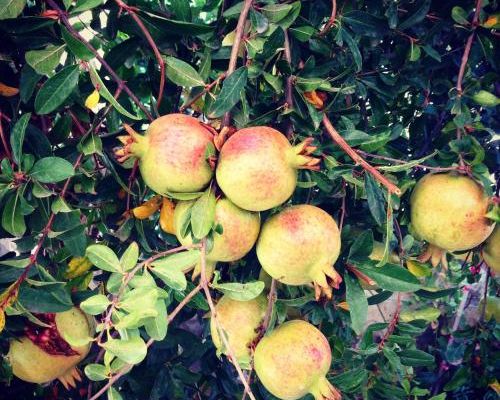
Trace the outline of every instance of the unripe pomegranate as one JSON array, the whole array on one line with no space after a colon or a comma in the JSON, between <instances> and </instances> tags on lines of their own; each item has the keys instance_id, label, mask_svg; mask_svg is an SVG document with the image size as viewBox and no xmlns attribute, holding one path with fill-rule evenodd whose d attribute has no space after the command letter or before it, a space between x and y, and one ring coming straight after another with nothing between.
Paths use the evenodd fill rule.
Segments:
<instances>
[{"instance_id":1,"label":"unripe pomegranate","mask_svg":"<svg viewBox=\"0 0 500 400\"><path fill-rule=\"evenodd\" d=\"M411 220L412 228L416 236L428 242L429 246L425 254L421 256L420 261L426 261L430 260L435 267L441 261L446 268L446 251L457 251L470 249L476 247L488 237L494 228L494 223L484 216L488 210L489 201L482 187L472 179L466 176L455 173L444 173L440 174L430 174L421 179L417 184L412 194L411 201Z\"/></svg>"},{"instance_id":2,"label":"unripe pomegranate","mask_svg":"<svg viewBox=\"0 0 500 400\"><path fill-rule=\"evenodd\" d=\"M339 230L335 221L329 214L317 207L309 205L297 205L285 209L267 220L263 225L257 245L257 256L264 270L276 280L289 285L303 285L313 282L315 286L317 299L322 293L331 298L331 286L337 288L342 279L332 266L339 256L341 243Z\"/></svg>"},{"instance_id":3,"label":"unripe pomegranate","mask_svg":"<svg viewBox=\"0 0 500 400\"><path fill-rule=\"evenodd\" d=\"M12 367L13 375L25 381L35 383L42 383L57 379L63 383L65 387L75 386L75 380L82 380L75 366L86 357L90 349L90 344L78 347L72 347L64 338L65 334L77 340L87 338L93 334L93 328L87 316L76 307L64 312L53 314L37 314L38 319L51 326L49 328L29 323L25 329L26 337L11 340L9 352L7 357Z\"/></svg>"},{"instance_id":4,"label":"unripe pomegranate","mask_svg":"<svg viewBox=\"0 0 500 400\"><path fill-rule=\"evenodd\" d=\"M331 361L331 349L327 339L316 327L302 320L293 320L283 324L261 340L256 347L254 355L254 367L257 375L265 388L275 396L284 400L294 400L299 399L309 393L313 395L316 400L341 400L341 394L325 377L330 367Z\"/></svg>"},{"instance_id":5,"label":"unripe pomegranate","mask_svg":"<svg viewBox=\"0 0 500 400\"><path fill-rule=\"evenodd\" d=\"M297 181L297 170L301 168L318 169L317 165L320 161L309 155L317 148L309 145L313 139L308 139L295 146L291 146L286 137L278 131L269 127L260 126L242 129L233 134L223 145L219 156L216 174L218 184L227 197L241 208L253 211L263 211L277 206L283 203L291 196L295 189Z\"/></svg>"},{"instance_id":6,"label":"unripe pomegranate","mask_svg":"<svg viewBox=\"0 0 500 400\"><path fill-rule=\"evenodd\" d=\"M500 274L500 228L497 226L487 240L482 253L484 260L488 266L498 274Z\"/></svg>"},{"instance_id":7,"label":"unripe pomegranate","mask_svg":"<svg viewBox=\"0 0 500 400\"><path fill-rule=\"evenodd\" d=\"M160 194L165 194L169 192L194 192L202 190L210 181L213 175L211 164L215 151L213 143L213 135L210 130L197 119L183 114L168 114L153 121L147 130L145 135L141 136L128 127L129 138L123 139L126 144L123 156L118 161L122 161L131 156L138 157L141 174L145 182L151 189Z\"/></svg>"},{"instance_id":8,"label":"unripe pomegranate","mask_svg":"<svg viewBox=\"0 0 500 400\"><path fill-rule=\"evenodd\" d=\"M214 239L213 246L207 255L206 259L207 263L206 268L208 277L213 272L216 262L230 262L238 260L245 256L251 250L257 239L260 228L260 214L244 210L233 204L230 200L224 198L217 200L215 211L215 223L221 225L223 230L222 234L214 233ZM189 234L183 238L181 234L181 224L184 219L187 212L193 204L193 201L180 201L177 205L174 212L174 227L177 238L183 245L187 246L192 244L192 238ZM196 265L193 278L200 274L200 267Z\"/></svg>"},{"instance_id":9,"label":"unripe pomegranate","mask_svg":"<svg viewBox=\"0 0 500 400\"><path fill-rule=\"evenodd\" d=\"M258 336L258 329L261 324L266 312L267 304L265 296L261 295L250 301L238 301L225 296L220 299L215 308L220 327L227 338L230 346L233 351L236 358L241 365L249 368L251 355L250 346ZM228 352L221 340L215 319L212 317L210 323L210 328L213 342L217 350L227 355Z\"/></svg>"}]
</instances>

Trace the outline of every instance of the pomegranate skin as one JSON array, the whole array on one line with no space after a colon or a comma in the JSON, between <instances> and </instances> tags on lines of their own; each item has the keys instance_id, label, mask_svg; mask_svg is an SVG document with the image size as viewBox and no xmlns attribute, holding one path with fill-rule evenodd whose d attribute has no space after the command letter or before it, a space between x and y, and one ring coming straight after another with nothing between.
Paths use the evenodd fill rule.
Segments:
<instances>
[{"instance_id":1,"label":"pomegranate skin","mask_svg":"<svg viewBox=\"0 0 500 400\"><path fill-rule=\"evenodd\" d=\"M418 182L412 194L410 203L411 207L411 225L415 234L435 247L448 251L458 251L474 248L484 241L492 232L495 224L485 217L488 209L489 200L481 186L472 179L466 176L454 173L428 174Z\"/></svg>"},{"instance_id":2,"label":"pomegranate skin","mask_svg":"<svg viewBox=\"0 0 500 400\"><path fill-rule=\"evenodd\" d=\"M260 214L241 209L235 205L227 198L217 200L215 211L215 223L221 225L223 229L222 234L214 233L214 239L213 246L207 255L207 275L210 275L214 268L216 262L230 262L239 260L243 257L251 250L255 243L259 234L260 228ZM175 206L174 217L174 227L177 238L182 245L187 246L191 245L193 241L191 235L184 237L181 234L181 222L194 201L181 201ZM194 278L199 274L199 266L195 269Z\"/></svg>"},{"instance_id":3,"label":"pomegranate skin","mask_svg":"<svg viewBox=\"0 0 500 400\"><path fill-rule=\"evenodd\" d=\"M27 382L38 383L43 383L60 378L66 386L64 379L71 381L71 370L86 357L90 349L90 344L78 347L72 347L72 350L78 354L69 356L49 354L27 337L23 337L19 340L13 339L10 343L10 348L7 357L11 365L14 376ZM67 311L55 314L55 322L60 335L63 339L65 334L68 334L76 339L81 339L89 336L93 333L93 329L86 315L77 308L73 308Z\"/></svg>"},{"instance_id":4,"label":"pomegranate skin","mask_svg":"<svg viewBox=\"0 0 500 400\"><path fill-rule=\"evenodd\" d=\"M337 287L342 280L340 276L332 266L339 256L341 243L339 230L336 223L330 215L320 208L309 205L298 205L287 208L271 217L263 224L256 248L259 261L266 272L280 282L290 285L301 285L313 283L329 294L330 286ZM333 285L327 281L327 277L333 281Z\"/></svg>"},{"instance_id":5,"label":"pomegranate skin","mask_svg":"<svg viewBox=\"0 0 500 400\"><path fill-rule=\"evenodd\" d=\"M133 155L139 158L139 168L146 185L159 194L165 194L169 192L197 192L206 187L212 178L213 172L207 159L211 155L215 155L215 150L212 133L195 118L181 114L168 114L153 121L144 136L137 134L131 134L134 141L128 149Z\"/></svg>"},{"instance_id":6,"label":"pomegranate skin","mask_svg":"<svg viewBox=\"0 0 500 400\"><path fill-rule=\"evenodd\" d=\"M483 249L483 253L482 254L485 262L496 274L500 274L500 229L497 225L492 234L489 236Z\"/></svg>"},{"instance_id":7,"label":"pomegranate skin","mask_svg":"<svg viewBox=\"0 0 500 400\"><path fill-rule=\"evenodd\" d=\"M308 147L310 141L306 141L296 146L292 146L281 132L269 127L260 126L241 129L231 136L224 144L220 152L216 173L217 182L224 193L233 203L244 209L254 211L263 211L277 206L289 199L295 189L297 181L297 169L302 168L313 168L319 161L307 155L316 148Z\"/></svg>"},{"instance_id":8,"label":"pomegranate skin","mask_svg":"<svg viewBox=\"0 0 500 400\"><path fill-rule=\"evenodd\" d=\"M262 294L254 299L247 301L239 301L231 299L227 296L223 296L218 302L215 308L220 325L227 338L236 358L242 366L249 367L251 355L249 346L258 337L258 329L265 315L267 306L267 300ZM217 350L227 354L222 343L214 318L211 318L210 327L213 342Z\"/></svg>"},{"instance_id":9,"label":"pomegranate skin","mask_svg":"<svg viewBox=\"0 0 500 400\"><path fill-rule=\"evenodd\" d=\"M340 393L327 381L326 376L331 364L331 349L327 339L317 328L307 322L300 320L294 320L282 324L259 342L254 352L254 367L258 377L266 389L278 398L285 400L297 400L310 393L314 396L315 400L336 400L341 398Z\"/></svg>"}]
</instances>

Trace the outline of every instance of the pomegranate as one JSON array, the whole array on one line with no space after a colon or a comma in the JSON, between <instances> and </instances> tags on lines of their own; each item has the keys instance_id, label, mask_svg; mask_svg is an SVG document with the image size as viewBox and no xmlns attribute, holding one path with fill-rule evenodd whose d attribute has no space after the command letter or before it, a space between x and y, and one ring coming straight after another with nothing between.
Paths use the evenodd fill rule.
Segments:
<instances>
[{"instance_id":1,"label":"pomegranate","mask_svg":"<svg viewBox=\"0 0 500 400\"><path fill-rule=\"evenodd\" d=\"M83 339L93 334L93 327L86 315L76 307L60 313L40 314L35 316L51 327L45 327L29 322L25 329L25 336L19 339L11 339L9 352L7 357L12 367L13 375L25 381L35 383L44 383L58 378L66 388L75 386L75 380L82 380L75 366L86 357L90 349L90 344L77 347L73 347L64 339L64 335L68 335L75 339Z\"/></svg>"},{"instance_id":2,"label":"pomegranate","mask_svg":"<svg viewBox=\"0 0 500 400\"><path fill-rule=\"evenodd\" d=\"M225 296L221 298L215 307L219 324L227 338L230 346L233 351L236 358L241 366L250 367L250 361L251 355L250 348L251 344L255 341L258 335L258 329L266 313L267 303L265 296L261 295L250 301L238 301ZM212 317L210 323L210 328L213 342L218 351L224 354L229 354L221 340L215 319Z\"/></svg>"},{"instance_id":3,"label":"pomegranate","mask_svg":"<svg viewBox=\"0 0 500 400\"><path fill-rule=\"evenodd\" d=\"M126 126L130 136L122 140L125 144L124 152L117 155L123 155L118 161L123 161L131 156L138 157L141 174L145 182L151 189L160 194L165 194L171 192L194 192L202 190L210 181L213 175L213 171L211 166L215 152L212 132L196 118L181 114L168 114L153 121L143 137Z\"/></svg>"},{"instance_id":4,"label":"pomegranate","mask_svg":"<svg viewBox=\"0 0 500 400\"><path fill-rule=\"evenodd\" d=\"M421 179L415 187L411 197L411 225L416 236L428 242L428 249L419 259L424 262L430 260L433 266L437 266L441 260L443 267L447 267L446 251L457 251L470 249L476 247L488 237L494 228L494 224L485 215L488 209L489 200L481 186L471 178L455 173L443 173L439 174L430 174Z\"/></svg>"},{"instance_id":5,"label":"pomegranate","mask_svg":"<svg viewBox=\"0 0 500 400\"><path fill-rule=\"evenodd\" d=\"M258 377L266 389L278 398L285 400L293 400L301 398L308 393L312 394L316 400L341 400L341 394L325 377L330 367L331 361L331 349L327 339L317 328L307 322L300 320L293 320L283 324L261 340L256 347L254 355L254 367Z\"/></svg>"},{"instance_id":6,"label":"pomegranate","mask_svg":"<svg viewBox=\"0 0 500 400\"><path fill-rule=\"evenodd\" d=\"M235 204L244 209L254 211L263 211L277 206L283 203L291 196L295 189L297 181L297 170L301 168L318 169L319 160L309 156L317 148L311 145L312 137L295 146L291 146L286 137L278 131L269 127L259 126L242 129L233 134L223 145L220 153L216 172L217 182L224 193Z\"/></svg>"},{"instance_id":7,"label":"pomegranate","mask_svg":"<svg viewBox=\"0 0 500 400\"><path fill-rule=\"evenodd\" d=\"M483 258L487 265L498 274L500 274L500 228L497 226L487 240L485 245L483 249Z\"/></svg>"},{"instance_id":8,"label":"pomegranate","mask_svg":"<svg viewBox=\"0 0 500 400\"><path fill-rule=\"evenodd\" d=\"M222 234L214 233L214 239L213 246L207 255L206 259L207 263L206 267L208 276L212 275L216 262L230 262L238 260L245 256L251 250L257 239L260 228L260 214L244 210L236 206L228 199L222 198L217 200L215 211L215 223L221 225L223 230ZM186 212L190 211L194 201L180 201L175 208L174 215L174 227L176 236L182 245L188 245L192 244L192 239L191 235L182 238L182 223L186 216ZM199 264L194 270L193 277L199 276L200 271Z\"/></svg>"},{"instance_id":9,"label":"pomegranate","mask_svg":"<svg viewBox=\"0 0 500 400\"><path fill-rule=\"evenodd\" d=\"M285 209L267 220L263 225L257 245L257 256L264 270L274 278L283 283L290 285L302 285L314 282L317 299L323 294L331 298L331 287L337 288L342 279L332 266L340 254L340 233L336 223L330 215L318 207L307 205L297 205Z\"/></svg>"}]
</instances>

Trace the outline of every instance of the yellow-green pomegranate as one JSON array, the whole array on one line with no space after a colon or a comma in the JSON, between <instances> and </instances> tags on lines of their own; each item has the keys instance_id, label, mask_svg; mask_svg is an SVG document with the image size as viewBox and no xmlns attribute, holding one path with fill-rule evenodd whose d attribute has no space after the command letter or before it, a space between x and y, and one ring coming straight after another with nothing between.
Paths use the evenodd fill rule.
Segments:
<instances>
[{"instance_id":1,"label":"yellow-green pomegranate","mask_svg":"<svg viewBox=\"0 0 500 400\"><path fill-rule=\"evenodd\" d=\"M261 324L266 312L267 304L265 296L261 295L254 299L249 301L238 301L225 296L220 299L216 306L217 319L223 332L226 336L236 358L241 365L249 369L250 365L251 355L250 346L256 339L258 335L258 329ZM221 340L215 319L212 317L210 323L210 327L212 339L217 350L227 355L229 353Z\"/></svg>"},{"instance_id":2,"label":"yellow-green pomegranate","mask_svg":"<svg viewBox=\"0 0 500 400\"><path fill-rule=\"evenodd\" d=\"M483 249L483 258L487 265L498 274L500 274L500 229L497 225L492 234L489 236Z\"/></svg>"},{"instance_id":3,"label":"yellow-green pomegranate","mask_svg":"<svg viewBox=\"0 0 500 400\"><path fill-rule=\"evenodd\" d=\"M217 200L215 211L215 223L221 225L223 230L222 234L215 233L213 245L206 258L207 263L206 267L208 277L212 273L217 262L230 262L239 260L249 252L257 240L260 228L260 214L255 212L246 211L233 204L230 200L224 198ZM188 212L193 204L193 201L180 201L177 205L174 212L174 227L178 240L184 245L188 245L192 244L192 237L188 234L186 237L182 237L182 222L186 217L186 212ZM200 273L199 265L195 267L194 278Z\"/></svg>"},{"instance_id":4,"label":"yellow-green pomegranate","mask_svg":"<svg viewBox=\"0 0 500 400\"><path fill-rule=\"evenodd\" d=\"M77 340L87 338L93 334L93 327L88 318L83 312L76 308L61 313L37 314L36 316L51 327L44 327L30 323L25 327L25 336L19 339L12 339L7 357L12 367L13 375L25 381L35 383L44 383L58 378L66 387L75 386L75 380L81 379L76 366L88 355L90 348L90 344L78 347L72 347L64 338L66 334Z\"/></svg>"},{"instance_id":5,"label":"yellow-green pomegranate","mask_svg":"<svg viewBox=\"0 0 500 400\"><path fill-rule=\"evenodd\" d=\"M302 285L314 282L317 298L321 293L331 298L331 287L337 288L342 279L332 266L339 256L341 243L339 230L335 221L328 213L317 207L309 205L297 205L285 209L267 220L263 225L257 245L257 256L264 270L271 276L280 282L290 285Z\"/></svg>"},{"instance_id":6,"label":"yellow-green pomegranate","mask_svg":"<svg viewBox=\"0 0 500 400\"><path fill-rule=\"evenodd\" d=\"M411 201L411 221L413 232L420 238L429 243L429 247L425 254L421 256L421 261L430 260L435 267L440 261L446 266L446 251L457 251L471 249L482 243L491 233L495 225L485 216L488 210L489 200L481 186L471 178L455 173L428 174L418 182L412 194Z\"/></svg>"},{"instance_id":7,"label":"yellow-green pomegranate","mask_svg":"<svg viewBox=\"0 0 500 400\"><path fill-rule=\"evenodd\" d=\"M315 400L341 400L341 393L325 379L331 363L331 349L327 339L316 327L302 320L293 320L283 324L261 340L256 347L254 355L254 367L258 377L266 389L278 398L285 400L294 400L299 399L309 393L313 395Z\"/></svg>"},{"instance_id":8,"label":"yellow-green pomegranate","mask_svg":"<svg viewBox=\"0 0 500 400\"><path fill-rule=\"evenodd\" d=\"M139 159L139 167L144 181L151 189L160 194L165 194L169 192L194 192L202 190L210 181L213 175L213 171L210 164L210 157L214 157L215 151L213 140L213 135L210 130L197 119L183 114L168 114L153 121L143 137L129 128L127 128L130 138L126 139L125 154L121 160L133 155Z\"/></svg>"},{"instance_id":9,"label":"yellow-green pomegranate","mask_svg":"<svg viewBox=\"0 0 500 400\"><path fill-rule=\"evenodd\" d=\"M289 199L295 189L297 181L297 170L301 168L317 169L318 160L309 155L317 148L310 146L311 138L295 146L291 145L282 133L270 127L260 126L242 129L236 132L224 143L219 156L216 174L218 184L227 197L234 203L244 209L254 211L263 211L277 206Z\"/></svg>"}]
</instances>

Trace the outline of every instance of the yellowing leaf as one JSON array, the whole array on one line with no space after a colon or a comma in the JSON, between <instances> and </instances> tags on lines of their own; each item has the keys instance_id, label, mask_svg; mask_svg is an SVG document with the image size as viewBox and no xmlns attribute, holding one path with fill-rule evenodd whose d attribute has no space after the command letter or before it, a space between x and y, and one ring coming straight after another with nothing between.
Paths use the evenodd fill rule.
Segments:
<instances>
[{"instance_id":1,"label":"yellowing leaf","mask_svg":"<svg viewBox=\"0 0 500 400\"><path fill-rule=\"evenodd\" d=\"M417 278L430 276L432 273L431 269L425 264L418 261L409 259L406 263L407 268L413 275L417 277Z\"/></svg>"},{"instance_id":2,"label":"yellowing leaf","mask_svg":"<svg viewBox=\"0 0 500 400\"><path fill-rule=\"evenodd\" d=\"M77 277L81 276L87 272L93 265L87 257L73 257L70 261L65 275L67 279L73 279Z\"/></svg>"},{"instance_id":3,"label":"yellowing leaf","mask_svg":"<svg viewBox=\"0 0 500 400\"><path fill-rule=\"evenodd\" d=\"M0 82L0 95L6 97L11 97L16 95L19 93L19 89L14 87L11 87Z\"/></svg>"},{"instance_id":4,"label":"yellowing leaf","mask_svg":"<svg viewBox=\"0 0 500 400\"><path fill-rule=\"evenodd\" d=\"M85 102L85 107L92 110L98 105L100 97L99 93L97 89L95 89L87 98Z\"/></svg>"},{"instance_id":5,"label":"yellowing leaf","mask_svg":"<svg viewBox=\"0 0 500 400\"><path fill-rule=\"evenodd\" d=\"M349 311L349 306L347 302L345 301L342 302L337 304L338 307L346 311Z\"/></svg>"},{"instance_id":6,"label":"yellowing leaf","mask_svg":"<svg viewBox=\"0 0 500 400\"><path fill-rule=\"evenodd\" d=\"M161 196L155 196L150 199L139 206L134 208L132 212L135 218L140 219L144 219L148 218L154 214L160 208L161 204Z\"/></svg>"},{"instance_id":7,"label":"yellowing leaf","mask_svg":"<svg viewBox=\"0 0 500 400\"><path fill-rule=\"evenodd\" d=\"M2 332L5 326L5 314L2 309L1 311L0 309L0 333Z\"/></svg>"},{"instance_id":8,"label":"yellowing leaf","mask_svg":"<svg viewBox=\"0 0 500 400\"><path fill-rule=\"evenodd\" d=\"M487 19L482 25L486 28L499 28L500 26L500 14L496 14L494 15L490 15Z\"/></svg>"},{"instance_id":9,"label":"yellowing leaf","mask_svg":"<svg viewBox=\"0 0 500 400\"><path fill-rule=\"evenodd\" d=\"M163 198L162 206L160 213L160 226L163 231L171 234L175 234L174 223L174 213L175 207L174 203L167 198Z\"/></svg>"}]
</instances>

